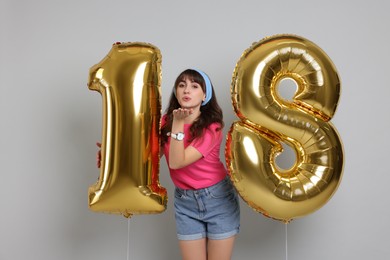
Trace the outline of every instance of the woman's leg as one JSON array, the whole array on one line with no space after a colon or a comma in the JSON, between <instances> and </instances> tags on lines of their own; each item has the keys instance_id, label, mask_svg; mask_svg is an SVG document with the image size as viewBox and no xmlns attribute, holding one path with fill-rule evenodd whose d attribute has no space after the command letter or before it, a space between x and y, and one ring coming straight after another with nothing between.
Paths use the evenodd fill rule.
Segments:
<instances>
[{"instance_id":1,"label":"woman's leg","mask_svg":"<svg viewBox=\"0 0 390 260\"><path fill-rule=\"evenodd\" d=\"M203 239L193 240L180 240L179 243L183 260L205 260L207 259L206 240L204 237Z\"/></svg>"},{"instance_id":2,"label":"woman's leg","mask_svg":"<svg viewBox=\"0 0 390 260\"><path fill-rule=\"evenodd\" d=\"M225 239L217 240L213 240L209 239L207 247L208 247L208 256L207 260L230 260L233 252L233 248L235 239L235 236Z\"/></svg>"}]
</instances>

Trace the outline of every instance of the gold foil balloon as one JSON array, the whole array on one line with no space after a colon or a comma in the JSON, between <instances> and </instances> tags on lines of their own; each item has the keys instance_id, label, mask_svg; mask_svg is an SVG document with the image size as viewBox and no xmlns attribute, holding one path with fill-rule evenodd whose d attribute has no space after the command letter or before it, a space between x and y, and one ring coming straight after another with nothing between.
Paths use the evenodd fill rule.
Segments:
<instances>
[{"instance_id":1,"label":"gold foil balloon","mask_svg":"<svg viewBox=\"0 0 390 260\"><path fill-rule=\"evenodd\" d=\"M100 176L96 184L89 187L89 208L94 211L121 214L128 218L133 214L161 213L166 209L167 197L166 189L161 187L159 183L159 124L161 116L161 55L159 49L150 44L134 42L136 43L116 43L104 59L90 69L88 88L97 91L103 96L103 122Z\"/></svg>"},{"instance_id":2,"label":"gold foil balloon","mask_svg":"<svg viewBox=\"0 0 390 260\"><path fill-rule=\"evenodd\" d=\"M335 113L340 93L340 83L337 71L330 59L320 48L310 41L301 37L290 35L276 35L262 40L254 44L244 52L237 64L233 74L231 91L233 107L240 120L232 124L228 134L225 150L228 169L234 184L243 200L255 210L267 216L287 223L292 219L309 214L323 206L337 190L342 177L343 161L343 149L339 135L329 121ZM283 143L292 147L296 154L295 164L290 169L282 169L276 164L275 157L283 151ZM297 89L291 101L283 98L278 90L280 81L290 79L296 81Z\"/></svg>"}]
</instances>

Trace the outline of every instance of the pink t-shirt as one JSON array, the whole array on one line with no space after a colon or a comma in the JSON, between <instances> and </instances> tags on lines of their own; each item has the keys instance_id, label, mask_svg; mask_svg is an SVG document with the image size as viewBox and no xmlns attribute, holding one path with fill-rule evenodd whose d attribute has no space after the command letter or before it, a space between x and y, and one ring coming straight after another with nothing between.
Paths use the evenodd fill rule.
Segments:
<instances>
[{"instance_id":1,"label":"pink t-shirt","mask_svg":"<svg viewBox=\"0 0 390 260\"><path fill-rule=\"evenodd\" d=\"M205 188L213 185L224 179L227 174L227 170L225 169L224 165L220 160L220 147L223 136L222 130L215 130L221 126L217 123L212 123L207 130L206 128L203 134L200 138L196 139L189 143L187 141L190 137L190 124L185 124L184 129L185 137L183 141L185 148L191 146L198 150L202 154L202 158L195 162L185 167L178 169L171 169L169 166L169 153L170 137L163 147L163 151L166 158L172 180L175 185L176 186L182 189L196 189ZM165 121L163 117L163 123Z\"/></svg>"}]
</instances>

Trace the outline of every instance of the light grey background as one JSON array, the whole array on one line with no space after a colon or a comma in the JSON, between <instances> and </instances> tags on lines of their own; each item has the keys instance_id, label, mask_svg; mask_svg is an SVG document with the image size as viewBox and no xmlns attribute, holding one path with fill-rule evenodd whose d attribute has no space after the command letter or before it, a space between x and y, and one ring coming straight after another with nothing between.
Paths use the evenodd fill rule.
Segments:
<instances>
[{"instance_id":1,"label":"light grey background","mask_svg":"<svg viewBox=\"0 0 390 260\"><path fill-rule=\"evenodd\" d=\"M368 259L386 259L390 253L390 226L388 186L390 180L388 169L389 126L388 103L390 91L388 81L390 55L389 50L389 3L385 1L343 1L339 0L317 1L302 0L288 1L214 1L210 0L140 1L61 1L45 0L25 1L1 0L0 97L1 129L0 136L1 165L0 204L0 260L40 259L55 260L155 259L170 260L180 258L176 239L171 198L167 211L159 215L137 215L129 221L121 216L91 212L88 208L87 190L97 179L99 172L95 165L96 142L101 138L101 113L102 101L99 93L88 90L87 83L89 68L105 56L115 41L129 42L134 41L149 42L159 47L163 57L163 77L162 88L164 109L174 80L178 73L188 67L203 68L211 77L224 112L226 126L225 133L236 118L231 105L230 92L231 77L235 64L244 50L263 37L283 33L298 34L316 43L331 57L339 72L342 82L342 93L338 109L332 121L341 135L345 149L344 177L338 190L331 200L319 210L305 217L297 219L287 226L287 255L289 260ZM266 218L242 203L242 226L232 259L286 259L286 226L280 222ZM168 190L171 197L173 190L164 159L161 161L161 182Z\"/></svg>"}]
</instances>

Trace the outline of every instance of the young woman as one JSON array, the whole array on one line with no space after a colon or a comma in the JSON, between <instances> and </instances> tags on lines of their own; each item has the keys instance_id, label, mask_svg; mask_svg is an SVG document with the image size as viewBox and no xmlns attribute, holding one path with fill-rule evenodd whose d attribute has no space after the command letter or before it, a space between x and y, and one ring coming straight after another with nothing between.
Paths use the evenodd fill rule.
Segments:
<instances>
[{"instance_id":1,"label":"young woman","mask_svg":"<svg viewBox=\"0 0 390 260\"><path fill-rule=\"evenodd\" d=\"M177 234L183 259L187 260L194 259L198 260L231 259L235 237L239 233L240 219L240 213L238 197L223 164L220 159L220 148L223 137L222 129L224 125L222 111L217 102L211 81L205 73L198 70L189 69L184 71L177 77L166 113L162 118L161 137L162 151L165 155L175 189L174 199Z\"/></svg>"},{"instance_id":2,"label":"young woman","mask_svg":"<svg viewBox=\"0 0 390 260\"><path fill-rule=\"evenodd\" d=\"M212 84L208 76L203 71L189 69L184 71L177 77L166 113L162 118L161 129L161 152L165 155L172 180L175 186L174 202L177 234L183 260L231 260L235 238L239 231L240 225L240 208L237 194L228 176L227 171L220 159L220 148L223 137L222 129L224 125L222 111L217 102ZM97 166L100 167L101 155L100 150L97 155Z\"/></svg>"}]
</instances>

